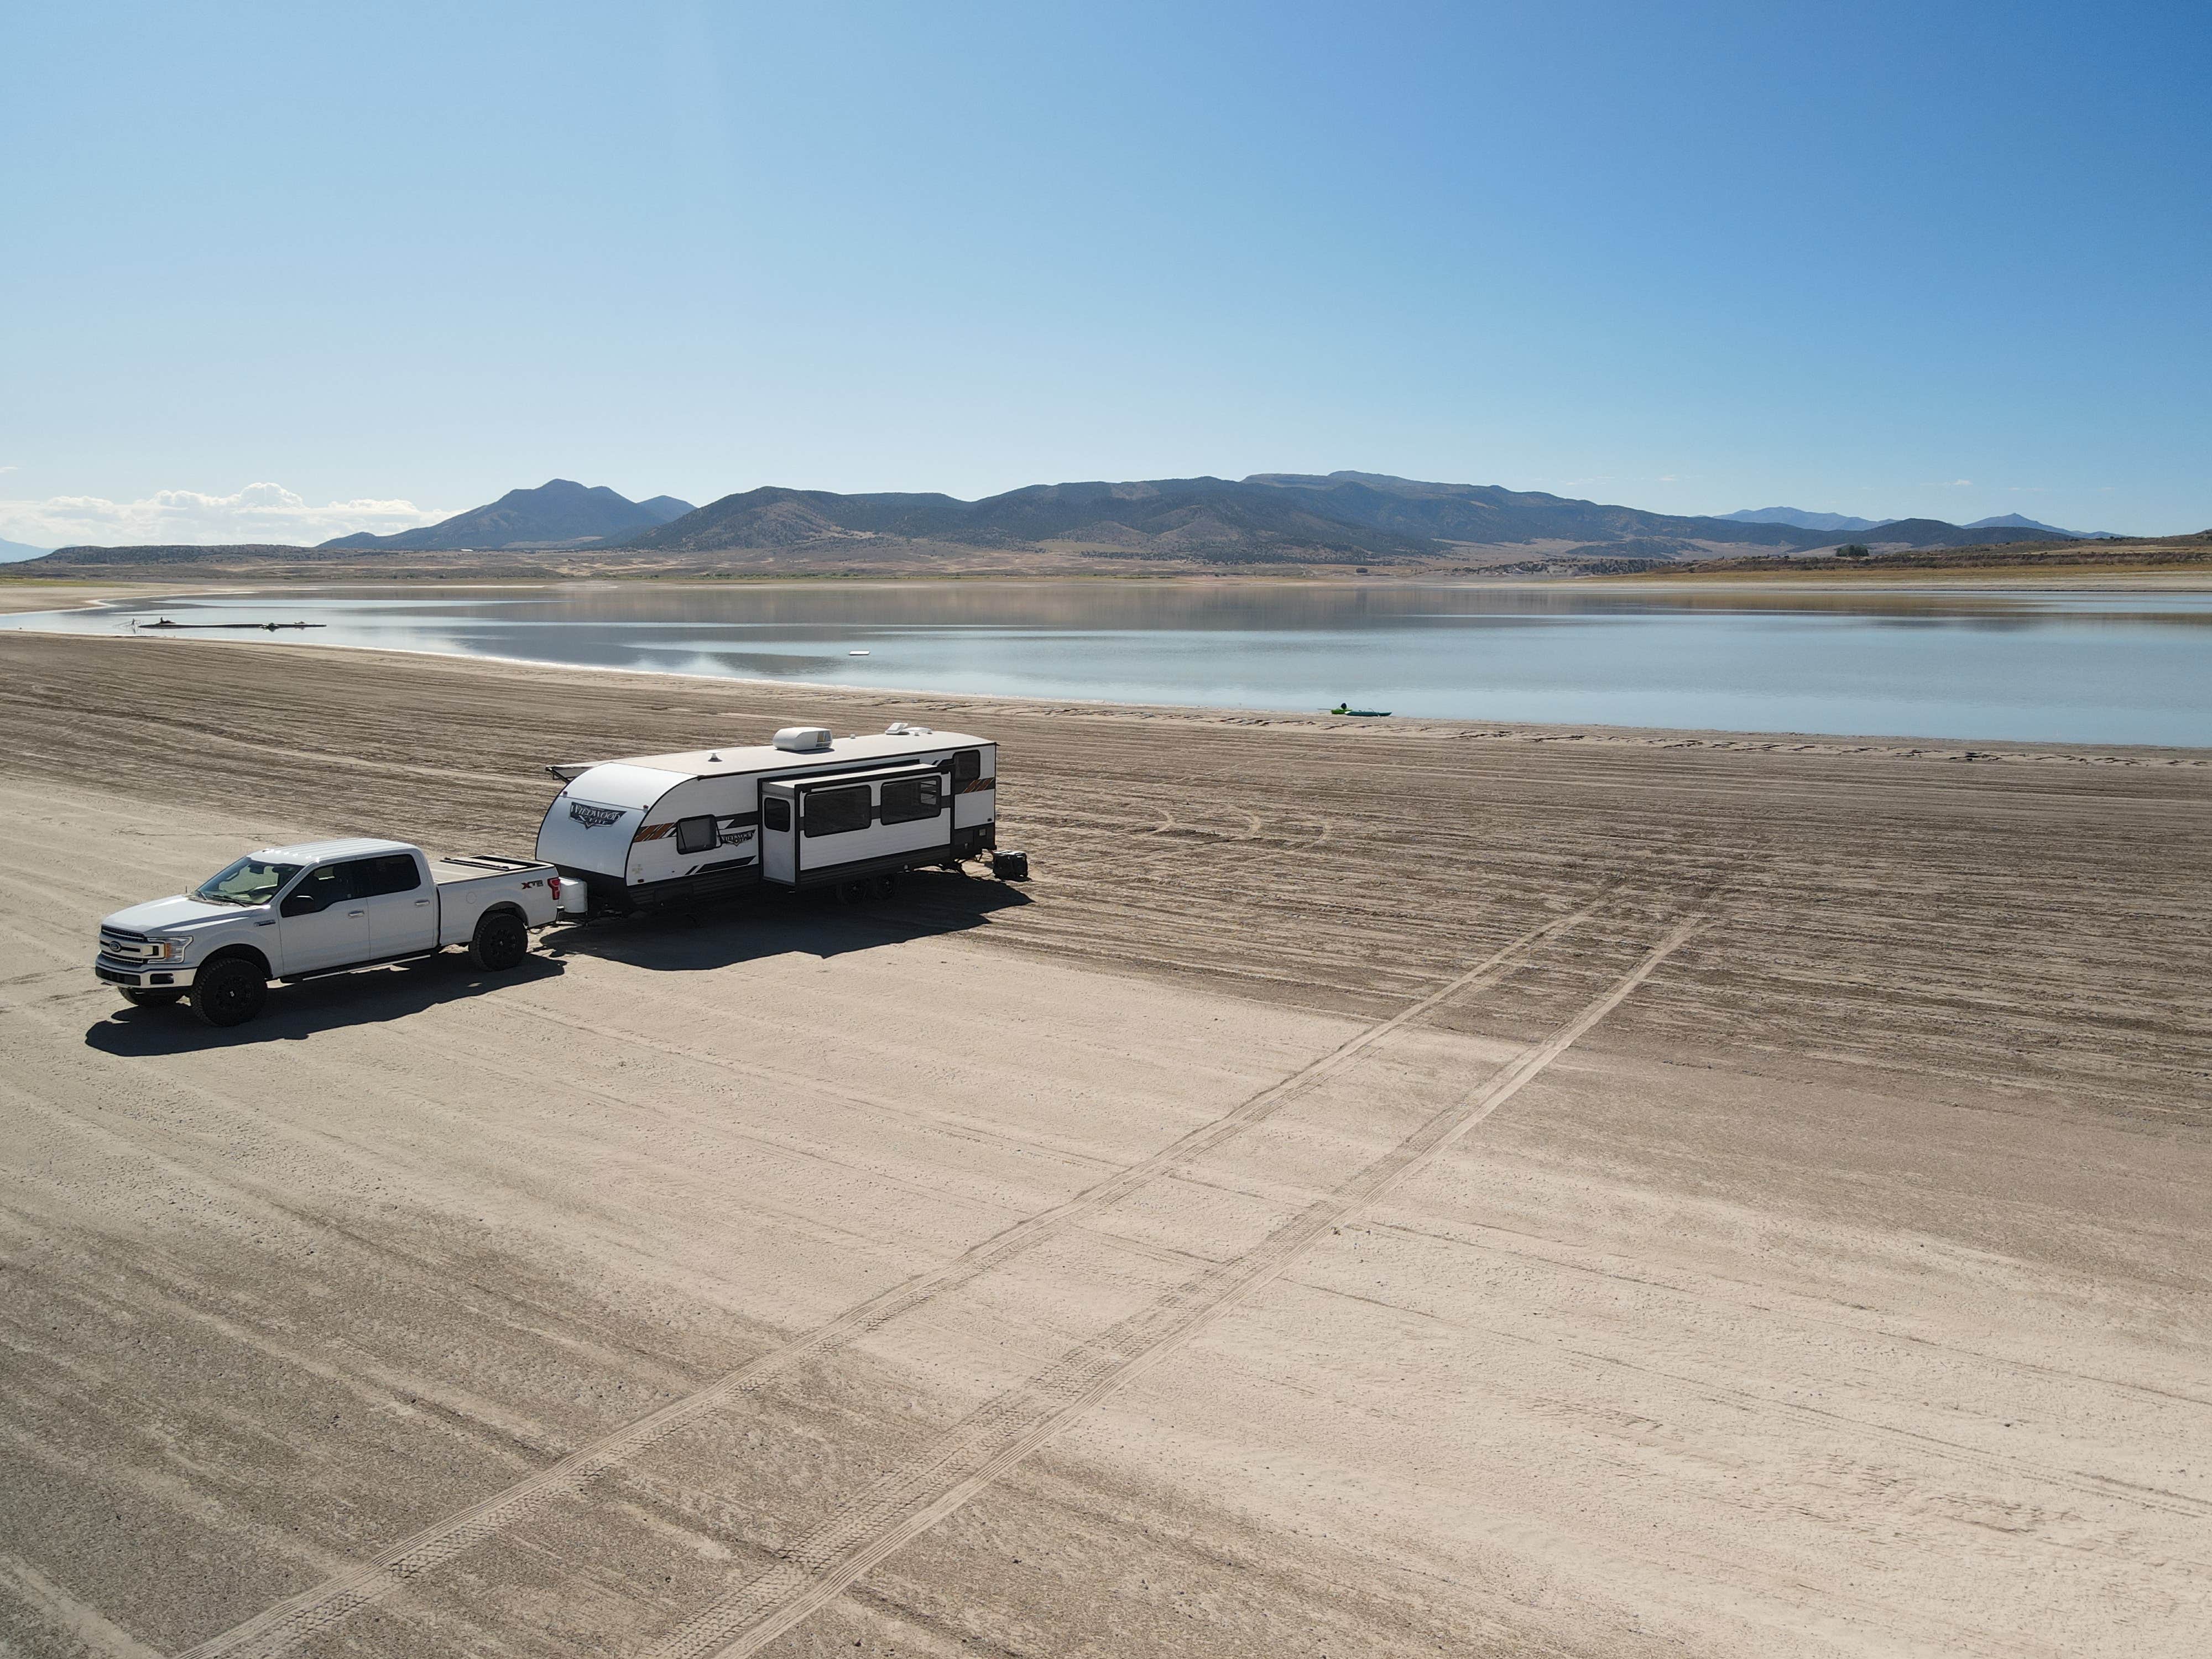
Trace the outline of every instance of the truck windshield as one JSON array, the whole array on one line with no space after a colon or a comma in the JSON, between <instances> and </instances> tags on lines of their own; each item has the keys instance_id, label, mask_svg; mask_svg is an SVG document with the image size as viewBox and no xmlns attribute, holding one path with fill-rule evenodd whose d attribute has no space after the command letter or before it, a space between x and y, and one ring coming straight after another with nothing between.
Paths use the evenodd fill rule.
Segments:
<instances>
[{"instance_id":1,"label":"truck windshield","mask_svg":"<svg viewBox=\"0 0 2212 1659\"><path fill-rule=\"evenodd\" d=\"M192 896L204 902L254 906L270 901L302 867L271 862L247 856L235 861L194 890Z\"/></svg>"}]
</instances>

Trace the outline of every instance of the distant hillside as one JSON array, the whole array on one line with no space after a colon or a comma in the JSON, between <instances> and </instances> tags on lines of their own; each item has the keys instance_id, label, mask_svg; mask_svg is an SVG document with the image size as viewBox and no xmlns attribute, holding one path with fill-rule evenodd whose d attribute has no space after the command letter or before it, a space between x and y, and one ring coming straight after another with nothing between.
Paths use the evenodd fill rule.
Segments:
<instances>
[{"instance_id":1,"label":"distant hillside","mask_svg":"<svg viewBox=\"0 0 2212 1659\"><path fill-rule=\"evenodd\" d=\"M1908 519L1880 523L1863 532L1857 538L1870 547L1912 549L1989 545L2018 542L2022 539L2019 529L2002 523L1971 528L1929 519ZM2063 539L2080 539L2069 532L2045 532Z\"/></svg>"},{"instance_id":2,"label":"distant hillside","mask_svg":"<svg viewBox=\"0 0 2212 1659\"><path fill-rule=\"evenodd\" d=\"M152 544L109 547L79 545L60 548L40 562L68 566L157 565L177 563L334 562L343 556L318 550L281 544Z\"/></svg>"},{"instance_id":3,"label":"distant hillside","mask_svg":"<svg viewBox=\"0 0 2212 1659\"><path fill-rule=\"evenodd\" d=\"M623 538L623 549L700 554L738 549L795 548L856 537L991 548L1066 545L1096 556L1191 559L1207 563L1431 560L1451 556L1454 544L1491 547L1548 542L1592 544L1660 537L1679 543L1810 549L1826 539L1816 531L1662 514L1500 488L1424 483L1373 474L1340 472L1326 476L1262 474L1236 482L1214 477L1030 486L971 502L938 494L846 495L768 487L722 498L667 525Z\"/></svg>"},{"instance_id":4,"label":"distant hillside","mask_svg":"<svg viewBox=\"0 0 2212 1659\"><path fill-rule=\"evenodd\" d=\"M1982 518L1961 527L1969 530L2003 527L2036 531L2063 538L2113 538L2118 532L2084 532L2063 529L2016 514Z\"/></svg>"},{"instance_id":5,"label":"distant hillside","mask_svg":"<svg viewBox=\"0 0 2212 1659\"><path fill-rule=\"evenodd\" d=\"M43 557L52 550L46 549L0 538L0 563L9 562Z\"/></svg>"},{"instance_id":6,"label":"distant hillside","mask_svg":"<svg viewBox=\"0 0 2212 1659\"><path fill-rule=\"evenodd\" d=\"M404 550L500 550L511 549L574 547L614 539L670 521L694 510L690 504L666 495L635 503L606 486L586 487L569 480L556 479L535 489L513 490L492 503L456 515L433 526L383 537L362 532L321 544L325 548Z\"/></svg>"},{"instance_id":7,"label":"distant hillside","mask_svg":"<svg viewBox=\"0 0 2212 1659\"><path fill-rule=\"evenodd\" d=\"M698 552L726 549L796 546L826 538L866 537L991 548L1068 542L1100 553L1190 557L1212 562L1273 562L1323 555L1381 560L1421 556L1435 550L1422 538L1332 515L1292 492L1209 478L1119 483L1088 483L1033 486L969 503L941 495L842 495L769 487L724 498L668 525L626 539L625 548Z\"/></svg>"},{"instance_id":8,"label":"distant hillside","mask_svg":"<svg viewBox=\"0 0 2212 1659\"><path fill-rule=\"evenodd\" d=\"M1880 521L1838 514L1809 512L1785 507L1775 507L1759 509L1747 509L1720 515L1729 520L1747 523L1784 525L1806 529L1844 532L1869 530Z\"/></svg>"},{"instance_id":9,"label":"distant hillside","mask_svg":"<svg viewBox=\"0 0 2212 1659\"><path fill-rule=\"evenodd\" d=\"M1559 540L1597 543L1650 537L1742 545L1820 545L1820 535L1788 526L1747 526L1720 518L1672 515L1535 492L1516 492L1499 487L1426 483L1368 473L1341 471L1326 475L1255 475L1244 483L1300 493L1314 512L1419 538L1486 546Z\"/></svg>"},{"instance_id":10,"label":"distant hillside","mask_svg":"<svg viewBox=\"0 0 2212 1659\"><path fill-rule=\"evenodd\" d=\"M2085 532L2069 530L2016 514L1987 517L1963 526L1952 526L1931 520L1875 520L1842 514L1809 512L1784 507L1737 511L1723 516L1741 523L1778 524L1849 535L1861 532L1886 532L1893 525L1905 524L1917 526L1942 524L1952 545L1975 544L1958 539L1959 532L2000 529L2032 531L2063 538L2082 538L2106 536L2112 532ZM1884 534L1881 540L1903 539ZM1925 533L1916 528L1912 534Z\"/></svg>"},{"instance_id":11,"label":"distant hillside","mask_svg":"<svg viewBox=\"0 0 2212 1659\"><path fill-rule=\"evenodd\" d=\"M1969 532L1950 526L1954 534L1972 533L1978 539L1973 544L1948 544L1844 557L1833 554L1806 557L1744 556L1644 567L1633 574L1671 580L1686 576L1775 577L1792 580L1874 579L1915 573L2000 574L2008 580L2022 575L2149 572L2199 574L2212 568L2212 530L2172 537L2088 537L1988 541L1978 538L2005 533L2000 526Z\"/></svg>"}]
</instances>

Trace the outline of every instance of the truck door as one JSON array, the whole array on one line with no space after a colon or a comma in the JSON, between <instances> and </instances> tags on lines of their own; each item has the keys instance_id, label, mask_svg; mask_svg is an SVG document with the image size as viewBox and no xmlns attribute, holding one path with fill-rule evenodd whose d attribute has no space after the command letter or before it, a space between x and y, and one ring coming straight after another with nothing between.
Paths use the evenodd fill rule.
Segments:
<instances>
[{"instance_id":1,"label":"truck door","mask_svg":"<svg viewBox=\"0 0 2212 1659\"><path fill-rule=\"evenodd\" d=\"M796 792L790 783L763 782L760 789L760 838L763 878L788 885L795 884L797 872L796 844Z\"/></svg>"},{"instance_id":2,"label":"truck door","mask_svg":"<svg viewBox=\"0 0 2212 1659\"><path fill-rule=\"evenodd\" d=\"M354 872L359 860L320 866L308 872L280 902L281 974L297 975L367 959L370 955L368 908L354 899Z\"/></svg>"},{"instance_id":3,"label":"truck door","mask_svg":"<svg viewBox=\"0 0 2212 1659\"><path fill-rule=\"evenodd\" d=\"M354 862L356 897L368 910L369 952L379 958L430 950L437 945L439 912L435 890L423 877L422 863L415 854L393 853Z\"/></svg>"}]
</instances>

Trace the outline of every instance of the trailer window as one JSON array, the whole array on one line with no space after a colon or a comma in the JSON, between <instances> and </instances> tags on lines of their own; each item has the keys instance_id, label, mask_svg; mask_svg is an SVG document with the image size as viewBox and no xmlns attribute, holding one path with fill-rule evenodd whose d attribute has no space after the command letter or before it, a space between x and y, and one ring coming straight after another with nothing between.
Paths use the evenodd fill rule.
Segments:
<instances>
[{"instance_id":1,"label":"trailer window","mask_svg":"<svg viewBox=\"0 0 2212 1659\"><path fill-rule=\"evenodd\" d=\"M974 781L981 776L981 755L980 750L956 751L952 757L953 776L957 782Z\"/></svg>"},{"instance_id":2,"label":"trailer window","mask_svg":"<svg viewBox=\"0 0 2212 1659\"><path fill-rule=\"evenodd\" d=\"M696 854L712 851L719 843L719 836L715 817L709 814L685 817L678 821L674 828L679 854Z\"/></svg>"},{"instance_id":3,"label":"trailer window","mask_svg":"<svg viewBox=\"0 0 2212 1659\"><path fill-rule=\"evenodd\" d=\"M811 837L866 829L872 819L870 788L866 784L811 791L805 796L803 814L803 834Z\"/></svg>"},{"instance_id":4,"label":"trailer window","mask_svg":"<svg viewBox=\"0 0 2212 1659\"><path fill-rule=\"evenodd\" d=\"M941 778L933 772L927 776L884 782L880 790L880 821L888 823L927 819L938 816L941 809Z\"/></svg>"},{"instance_id":5,"label":"trailer window","mask_svg":"<svg viewBox=\"0 0 2212 1659\"><path fill-rule=\"evenodd\" d=\"M367 898L416 890L422 884L416 860L409 854L391 854L355 862L352 866L356 898Z\"/></svg>"},{"instance_id":6,"label":"trailer window","mask_svg":"<svg viewBox=\"0 0 2212 1659\"><path fill-rule=\"evenodd\" d=\"M769 831L786 832L789 830L791 821L790 804L786 799L769 797L763 799L761 808L763 827Z\"/></svg>"}]
</instances>

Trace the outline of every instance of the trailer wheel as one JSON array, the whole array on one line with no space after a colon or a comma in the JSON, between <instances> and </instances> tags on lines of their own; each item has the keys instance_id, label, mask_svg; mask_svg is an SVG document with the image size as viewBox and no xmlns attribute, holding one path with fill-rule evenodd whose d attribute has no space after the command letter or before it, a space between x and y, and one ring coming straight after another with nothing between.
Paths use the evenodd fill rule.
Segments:
<instances>
[{"instance_id":1,"label":"trailer wheel","mask_svg":"<svg viewBox=\"0 0 2212 1659\"><path fill-rule=\"evenodd\" d=\"M528 929L521 918L510 910L494 911L480 918L468 950L471 963L481 970L496 972L509 970L520 964L528 953Z\"/></svg>"},{"instance_id":2,"label":"trailer wheel","mask_svg":"<svg viewBox=\"0 0 2212 1659\"><path fill-rule=\"evenodd\" d=\"M123 988L120 994L132 1006L143 1007L157 1007L174 1005L181 999L183 993L178 990Z\"/></svg>"},{"instance_id":3,"label":"trailer wheel","mask_svg":"<svg viewBox=\"0 0 2212 1659\"><path fill-rule=\"evenodd\" d=\"M199 973L190 995L194 1012L201 1022L211 1027L226 1028L239 1025L254 1018L262 1010L266 996L266 978L250 963L238 957L217 959Z\"/></svg>"}]
</instances>

